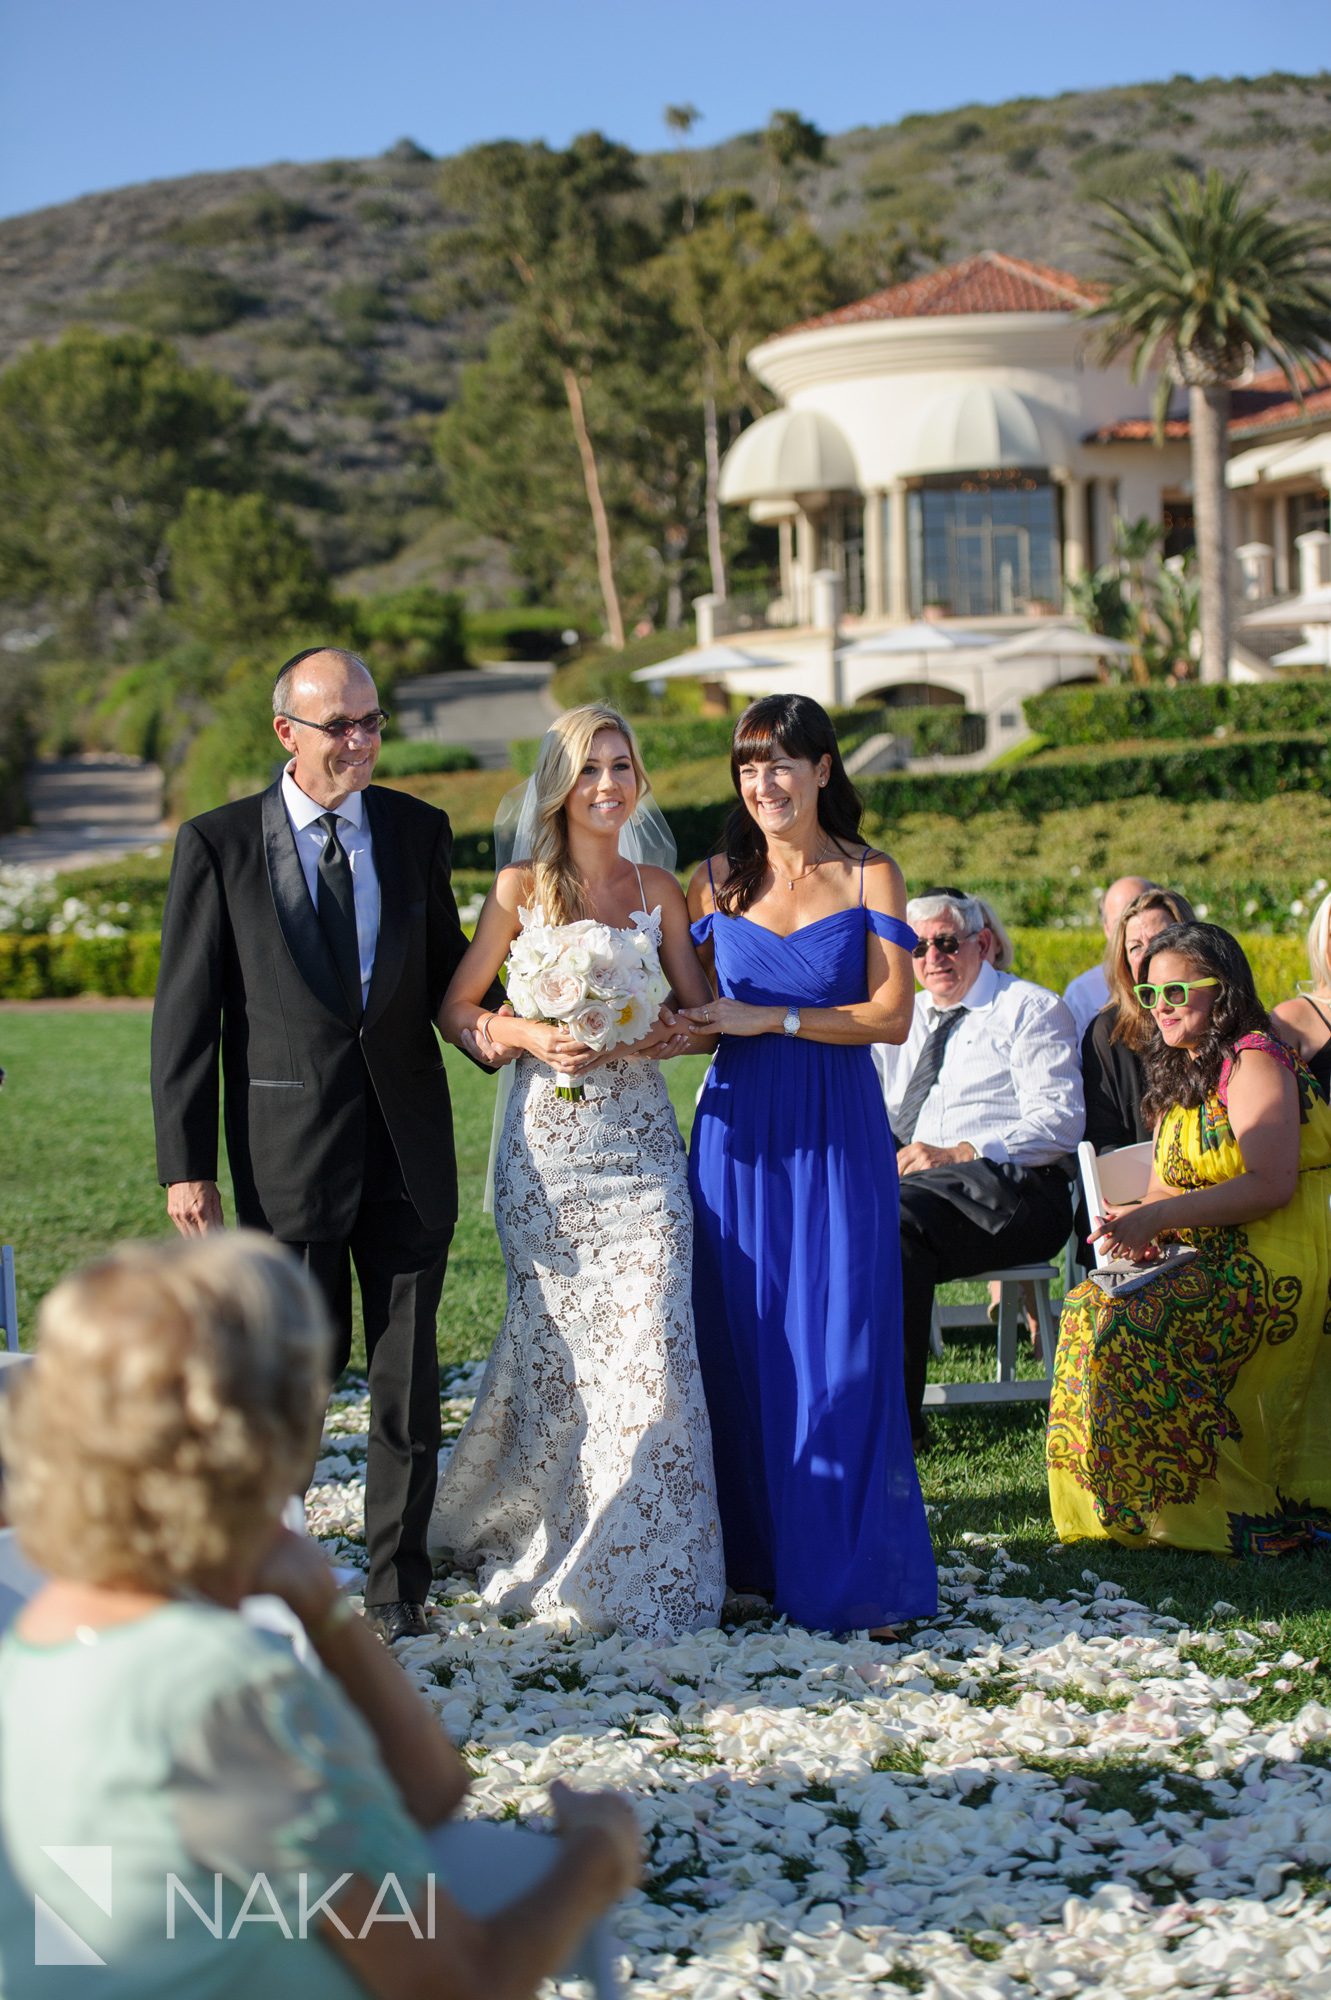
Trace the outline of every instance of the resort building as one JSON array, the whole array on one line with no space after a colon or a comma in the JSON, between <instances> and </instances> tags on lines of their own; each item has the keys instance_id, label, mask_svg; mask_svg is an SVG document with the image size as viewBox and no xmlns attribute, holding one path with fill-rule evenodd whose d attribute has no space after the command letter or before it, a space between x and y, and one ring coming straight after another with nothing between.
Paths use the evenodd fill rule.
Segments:
<instances>
[{"instance_id":1,"label":"resort building","mask_svg":"<svg viewBox=\"0 0 1331 2000\"><path fill-rule=\"evenodd\" d=\"M780 685L855 699L869 691L899 701L958 699L1019 729L1013 705L1034 688L1095 673L1093 660L1028 650L996 677L966 640L984 644L1064 619L1065 584L1110 558L1114 519L1160 522L1166 558L1193 546L1189 451L1182 395L1158 445L1150 415L1153 380L1131 382L1126 361L1104 366L1095 359L1097 330L1084 316L1100 295L1083 280L1059 270L988 251L782 331L750 352L748 366L781 403L742 434L722 462L720 498L779 530L780 590L762 610L699 601L699 644L745 629L742 643L781 663ZM1300 412L1279 376L1259 377L1236 395L1233 478L1249 600L1299 587L1299 537L1326 530L1331 463L1331 371ZM920 619L939 628L938 658L927 675L909 646L893 649L891 632ZM760 670L719 675L733 692L752 693L765 681ZM851 643L837 670L828 666L829 622Z\"/></svg>"}]
</instances>

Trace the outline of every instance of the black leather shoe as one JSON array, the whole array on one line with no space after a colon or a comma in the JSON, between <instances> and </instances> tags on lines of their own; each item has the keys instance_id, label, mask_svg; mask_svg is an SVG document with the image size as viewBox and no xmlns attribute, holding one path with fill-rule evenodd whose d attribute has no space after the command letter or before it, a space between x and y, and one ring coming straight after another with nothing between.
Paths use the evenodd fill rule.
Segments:
<instances>
[{"instance_id":1,"label":"black leather shoe","mask_svg":"<svg viewBox=\"0 0 1331 2000\"><path fill-rule=\"evenodd\" d=\"M385 1644L391 1647L401 1639L425 1636L429 1630L423 1606L410 1601L394 1601L382 1604L365 1606L365 1618L370 1627Z\"/></svg>"}]
</instances>

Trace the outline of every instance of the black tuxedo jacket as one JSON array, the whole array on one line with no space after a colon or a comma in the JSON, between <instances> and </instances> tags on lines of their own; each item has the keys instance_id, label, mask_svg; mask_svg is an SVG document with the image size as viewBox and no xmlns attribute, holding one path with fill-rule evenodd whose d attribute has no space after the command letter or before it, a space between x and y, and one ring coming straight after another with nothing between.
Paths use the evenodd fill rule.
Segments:
<instances>
[{"instance_id":1,"label":"black tuxedo jacket","mask_svg":"<svg viewBox=\"0 0 1331 2000\"><path fill-rule=\"evenodd\" d=\"M381 915L371 983L362 1021L352 1019L308 891L279 784L184 823L177 837L163 923L161 964L152 1027L152 1093L161 1183L218 1178L219 1061L225 1134L239 1220L290 1242L337 1241L350 1233L365 1187L368 1090L377 1098L411 1199L425 1225L447 1236L457 1215L457 1192L450 1101L434 1019L449 979L466 947L450 883L451 834L446 814L409 795L373 786L363 794L381 895Z\"/></svg>"}]
</instances>

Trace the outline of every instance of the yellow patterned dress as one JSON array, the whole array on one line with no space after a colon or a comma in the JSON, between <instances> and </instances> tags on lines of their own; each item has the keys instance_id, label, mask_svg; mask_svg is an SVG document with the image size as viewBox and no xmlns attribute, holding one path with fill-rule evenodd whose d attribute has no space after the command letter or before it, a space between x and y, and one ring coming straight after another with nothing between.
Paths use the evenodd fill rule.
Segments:
<instances>
[{"instance_id":1,"label":"yellow patterned dress","mask_svg":"<svg viewBox=\"0 0 1331 2000\"><path fill-rule=\"evenodd\" d=\"M1250 1224L1179 1231L1200 1250L1196 1259L1126 1296L1110 1299L1089 1279L1068 1295L1063 1314L1050 1409L1047 1454L1052 1515L1060 1539L1099 1538L1134 1547L1153 1543L1226 1554L1276 1554L1331 1534L1331 1113L1302 1063L1268 1036L1253 1033L1235 1047L1263 1049L1295 1072L1300 1097L1300 1175L1290 1204ZM1157 1128L1156 1175L1169 1186L1189 1190L1222 1182L1245 1170L1226 1110L1231 1061L1202 1107L1170 1110Z\"/></svg>"}]
</instances>

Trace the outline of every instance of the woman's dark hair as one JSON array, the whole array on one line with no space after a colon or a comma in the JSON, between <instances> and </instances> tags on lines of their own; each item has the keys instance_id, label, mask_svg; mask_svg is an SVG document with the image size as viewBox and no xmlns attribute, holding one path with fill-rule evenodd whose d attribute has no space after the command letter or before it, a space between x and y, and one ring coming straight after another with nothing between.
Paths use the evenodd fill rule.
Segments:
<instances>
[{"instance_id":1,"label":"woman's dark hair","mask_svg":"<svg viewBox=\"0 0 1331 2000\"><path fill-rule=\"evenodd\" d=\"M858 843L863 806L859 796L846 773L831 720L820 704L805 695L773 695L754 702L738 718L731 743L731 780L739 797L741 767L771 761L779 754L816 764L825 754L831 759L828 781L818 792L818 825L837 842ZM754 900L767 865L767 841L759 826L742 802L728 816L721 847L728 865L728 877L716 895L717 906L729 915L742 914Z\"/></svg>"},{"instance_id":2,"label":"woman's dark hair","mask_svg":"<svg viewBox=\"0 0 1331 2000\"><path fill-rule=\"evenodd\" d=\"M1217 978L1220 984L1200 1041L1191 1052L1169 1048L1158 1035L1145 1054L1147 1085L1143 1100L1143 1115L1152 1123L1169 1108L1199 1106L1218 1084L1225 1059L1232 1054L1235 1042L1252 1031L1270 1032L1269 1017L1257 994L1251 968L1236 938L1220 927L1203 922L1177 923L1151 939L1141 971L1142 983L1151 982L1153 960L1167 952L1184 958L1204 976Z\"/></svg>"}]
</instances>

